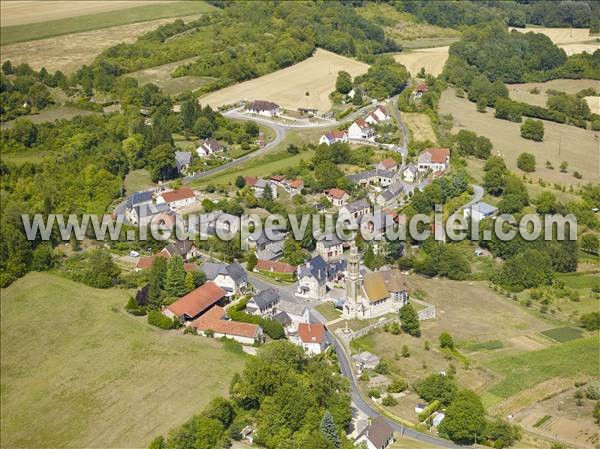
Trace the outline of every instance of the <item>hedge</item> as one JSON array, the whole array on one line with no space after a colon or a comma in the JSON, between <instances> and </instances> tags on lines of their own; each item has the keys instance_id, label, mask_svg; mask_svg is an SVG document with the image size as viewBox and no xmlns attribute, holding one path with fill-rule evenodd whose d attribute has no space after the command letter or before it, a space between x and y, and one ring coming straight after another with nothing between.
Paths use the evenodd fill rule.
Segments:
<instances>
[{"instance_id":1,"label":"hedge","mask_svg":"<svg viewBox=\"0 0 600 449\"><path fill-rule=\"evenodd\" d=\"M167 330L172 328L174 323L171 319L164 315L160 312L155 310L148 313L147 320L148 323L159 328Z\"/></svg>"},{"instance_id":2,"label":"hedge","mask_svg":"<svg viewBox=\"0 0 600 449\"><path fill-rule=\"evenodd\" d=\"M419 420L420 422L424 421L434 412L440 407L440 402L439 400L435 400L429 404L419 415Z\"/></svg>"}]
</instances>

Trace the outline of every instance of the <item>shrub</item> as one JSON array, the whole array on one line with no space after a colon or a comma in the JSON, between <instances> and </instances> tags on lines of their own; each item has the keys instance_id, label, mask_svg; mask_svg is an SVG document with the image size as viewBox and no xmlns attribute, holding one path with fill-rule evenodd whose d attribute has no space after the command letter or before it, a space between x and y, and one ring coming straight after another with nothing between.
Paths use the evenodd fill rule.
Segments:
<instances>
[{"instance_id":1,"label":"shrub","mask_svg":"<svg viewBox=\"0 0 600 449\"><path fill-rule=\"evenodd\" d=\"M186 326L183 332L185 334L189 334L196 335L197 333L197 329L191 326Z\"/></svg>"},{"instance_id":2,"label":"shrub","mask_svg":"<svg viewBox=\"0 0 600 449\"><path fill-rule=\"evenodd\" d=\"M424 421L431 416L431 414L439 409L440 405L441 405L439 400L435 400L429 404L419 415L419 420L420 422Z\"/></svg>"},{"instance_id":3,"label":"shrub","mask_svg":"<svg viewBox=\"0 0 600 449\"><path fill-rule=\"evenodd\" d=\"M408 387L408 383L403 378L397 377L392 381L392 383L388 385L387 390L388 393L399 393L407 389Z\"/></svg>"},{"instance_id":4,"label":"shrub","mask_svg":"<svg viewBox=\"0 0 600 449\"><path fill-rule=\"evenodd\" d=\"M439 337L440 347L443 348L453 349L454 347L454 342L452 337L449 333L445 332L442 332Z\"/></svg>"},{"instance_id":5,"label":"shrub","mask_svg":"<svg viewBox=\"0 0 600 449\"><path fill-rule=\"evenodd\" d=\"M374 371L379 374L385 375L390 374L391 370L389 363L385 360L381 360L375 368Z\"/></svg>"},{"instance_id":6,"label":"shrub","mask_svg":"<svg viewBox=\"0 0 600 449\"><path fill-rule=\"evenodd\" d=\"M540 142L543 141L544 133L544 126L542 121L527 118L520 128L521 136L526 139L532 140Z\"/></svg>"},{"instance_id":7,"label":"shrub","mask_svg":"<svg viewBox=\"0 0 600 449\"><path fill-rule=\"evenodd\" d=\"M398 404L398 402L394 397L390 395L386 395L383 399L382 401L382 405L387 406L394 406Z\"/></svg>"},{"instance_id":8,"label":"shrub","mask_svg":"<svg viewBox=\"0 0 600 449\"><path fill-rule=\"evenodd\" d=\"M370 389L368 393L368 396L372 398L378 399L381 397L381 393L379 389L375 388L371 389Z\"/></svg>"},{"instance_id":9,"label":"shrub","mask_svg":"<svg viewBox=\"0 0 600 449\"><path fill-rule=\"evenodd\" d=\"M585 391L585 395L588 399L595 400L600 400L600 387L599 387L595 385L589 385Z\"/></svg>"},{"instance_id":10,"label":"shrub","mask_svg":"<svg viewBox=\"0 0 600 449\"><path fill-rule=\"evenodd\" d=\"M533 154L524 152L519 155L517 160L517 164L518 168L527 173L534 172L536 163L535 157Z\"/></svg>"},{"instance_id":11,"label":"shrub","mask_svg":"<svg viewBox=\"0 0 600 449\"><path fill-rule=\"evenodd\" d=\"M165 330L173 328L174 320L172 320L158 311L155 310L148 313L147 319L148 323L152 325L160 328Z\"/></svg>"}]
</instances>

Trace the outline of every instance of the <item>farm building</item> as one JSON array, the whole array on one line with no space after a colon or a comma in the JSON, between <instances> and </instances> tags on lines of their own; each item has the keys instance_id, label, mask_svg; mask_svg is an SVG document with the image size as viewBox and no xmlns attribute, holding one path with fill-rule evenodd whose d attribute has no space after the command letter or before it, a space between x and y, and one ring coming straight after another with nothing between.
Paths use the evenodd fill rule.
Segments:
<instances>
[{"instance_id":1,"label":"farm building","mask_svg":"<svg viewBox=\"0 0 600 449\"><path fill-rule=\"evenodd\" d=\"M251 345L258 341L262 341L262 329L259 325L255 324L233 321L225 319L226 314L225 309L219 306L213 306L212 308L191 323L191 326L197 330L199 334L204 335L211 334L215 338L219 338L224 337L231 338L243 344Z\"/></svg>"},{"instance_id":2,"label":"farm building","mask_svg":"<svg viewBox=\"0 0 600 449\"><path fill-rule=\"evenodd\" d=\"M176 317L183 322L189 322L197 318L203 313L215 305L223 301L226 296L226 291L222 289L212 282L207 282L176 301L170 305L163 309L163 314L172 319Z\"/></svg>"},{"instance_id":3,"label":"farm building","mask_svg":"<svg viewBox=\"0 0 600 449\"><path fill-rule=\"evenodd\" d=\"M256 114L268 117L275 117L281 115L282 110L278 104L272 102L266 101L256 100L249 104L246 110L247 112Z\"/></svg>"}]
</instances>

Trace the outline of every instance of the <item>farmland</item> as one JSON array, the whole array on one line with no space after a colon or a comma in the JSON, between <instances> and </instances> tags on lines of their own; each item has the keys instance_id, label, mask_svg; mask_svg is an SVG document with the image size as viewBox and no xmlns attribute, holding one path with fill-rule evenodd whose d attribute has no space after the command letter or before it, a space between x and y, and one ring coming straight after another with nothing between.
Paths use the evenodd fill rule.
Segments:
<instances>
[{"instance_id":1,"label":"farmland","mask_svg":"<svg viewBox=\"0 0 600 449\"><path fill-rule=\"evenodd\" d=\"M322 112L329 110L331 106L329 95L335 88L336 77L339 71L347 71L353 77L364 73L368 70L368 65L353 59L341 56L325 50L317 49L313 56L297 64L261 77L228 87L209 94L199 100L203 104L208 104L215 108L223 105L232 104L242 100L251 100L258 99L272 101L285 108L293 109L302 108L315 108Z\"/></svg>"},{"instance_id":2,"label":"farmland","mask_svg":"<svg viewBox=\"0 0 600 449\"><path fill-rule=\"evenodd\" d=\"M521 32L534 32L543 34L547 36L556 44L567 44L588 41L592 39L590 35L590 30L586 28L557 28L539 27L535 27L521 28L509 27L509 30L515 30Z\"/></svg>"},{"instance_id":3,"label":"farmland","mask_svg":"<svg viewBox=\"0 0 600 449\"><path fill-rule=\"evenodd\" d=\"M98 290L49 274L31 273L2 291L1 314L2 447L146 447L154 436L184 422L215 396L225 393L233 373L241 369L245 359L238 354L224 350L220 342L163 331L150 327L143 317L132 317L122 310L131 292L120 289Z\"/></svg>"},{"instance_id":4,"label":"farmland","mask_svg":"<svg viewBox=\"0 0 600 449\"><path fill-rule=\"evenodd\" d=\"M425 69L426 73L437 76L441 73L448 57L448 46L442 46L440 47L426 48L407 51L395 55L394 59L405 66L409 72L414 76L419 72L421 68Z\"/></svg>"},{"instance_id":5,"label":"farmland","mask_svg":"<svg viewBox=\"0 0 600 449\"><path fill-rule=\"evenodd\" d=\"M511 99L538 106L545 107L548 96L546 92L549 90L554 90L564 92L570 94L575 94L583 89L592 88L600 92L600 81L596 80L589 80L583 79L579 80L561 79L540 83L532 83L508 84L509 95ZM534 89L537 89L541 92L537 95L530 92ZM593 106L590 103L590 108Z\"/></svg>"},{"instance_id":6,"label":"farmland","mask_svg":"<svg viewBox=\"0 0 600 449\"><path fill-rule=\"evenodd\" d=\"M203 2L171 1L158 1L96 1L74 2L50 1L20 1L2 2L2 25L1 34L3 46L10 44L76 33L153 20L206 13L214 8Z\"/></svg>"},{"instance_id":7,"label":"farmland","mask_svg":"<svg viewBox=\"0 0 600 449\"><path fill-rule=\"evenodd\" d=\"M27 116L27 119L34 123L54 122L56 120L64 119L69 120L77 116L97 115L100 113L93 111L80 109L70 106L60 106L58 107L45 109L37 114ZM9 128L14 125L15 120L2 123L2 129Z\"/></svg>"},{"instance_id":8,"label":"farmland","mask_svg":"<svg viewBox=\"0 0 600 449\"><path fill-rule=\"evenodd\" d=\"M412 139L422 141L427 140L436 143L437 139L432 126L430 117L428 115L420 113L414 113L402 112L402 118L406 125L412 133Z\"/></svg>"},{"instance_id":9,"label":"farmland","mask_svg":"<svg viewBox=\"0 0 600 449\"><path fill-rule=\"evenodd\" d=\"M594 132L567 125L544 121L545 133L543 142L534 142L520 137L520 124L495 118L492 109L488 109L487 113L481 113L477 112L474 104L465 99L456 97L452 89L448 89L443 94L440 101L440 114L452 114L454 121L454 133L464 128L489 138L493 142L495 152L505 157L508 167L512 170L517 171L516 161L519 154L523 152L531 152L537 159L537 169L532 175L535 179L540 178L550 182L566 185L573 185L579 182L598 182L600 178L598 171L600 156L598 150L599 140ZM568 162L568 173L562 173L557 169L563 160ZM573 175L574 170L582 174L582 180L578 181ZM547 159L555 168L554 170L543 167Z\"/></svg>"}]
</instances>

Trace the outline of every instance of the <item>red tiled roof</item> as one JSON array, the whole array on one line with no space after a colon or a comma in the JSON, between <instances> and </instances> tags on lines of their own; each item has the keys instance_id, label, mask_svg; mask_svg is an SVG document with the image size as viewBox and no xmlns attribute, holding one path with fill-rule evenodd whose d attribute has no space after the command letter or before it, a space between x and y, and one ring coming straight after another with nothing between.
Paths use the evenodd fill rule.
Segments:
<instances>
[{"instance_id":1,"label":"red tiled roof","mask_svg":"<svg viewBox=\"0 0 600 449\"><path fill-rule=\"evenodd\" d=\"M355 120L355 123L362 129L369 128L369 126L367 122L363 119L361 118L359 118Z\"/></svg>"},{"instance_id":2,"label":"red tiled roof","mask_svg":"<svg viewBox=\"0 0 600 449\"><path fill-rule=\"evenodd\" d=\"M428 86L425 84L420 84L416 87L416 91L419 92L427 92L428 90Z\"/></svg>"},{"instance_id":3,"label":"red tiled roof","mask_svg":"<svg viewBox=\"0 0 600 449\"><path fill-rule=\"evenodd\" d=\"M269 177L269 179L276 182L280 182L286 179L285 176L281 175L273 175Z\"/></svg>"},{"instance_id":4,"label":"red tiled roof","mask_svg":"<svg viewBox=\"0 0 600 449\"><path fill-rule=\"evenodd\" d=\"M301 341L305 343L320 343L324 340L325 334L326 329L324 325L319 323L298 323L298 335Z\"/></svg>"},{"instance_id":5,"label":"red tiled roof","mask_svg":"<svg viewBox=\"0 0 600 449\"><path fill-rule=\"evenodd\" d=\"M296 266L282 262L278 261L265 260L259 259L257 263L255 268L259 270L269 271L277 273L282 273L286 274L291 273L295 273L297 268Z\"/></svg>"},{"instance_id":6,"label":"red tiled roof","mask_svg":"<svg viewBox=\"0 0 600 449\"><path fill-rule=\"evenodd\" d=\"M258 179L256 177L250 176L244 176L244 178L246 185L253 187L256 183Z\"/></svg>"},{"instance_id":7,"label":"red tiled roof","mask_svg":"<svg viewBox=\"0 0 600 449\"><path fill-rule=\"evenodd\" d=\"M337 188L331 188L326 192L327 196L331 197L335 199L339 199L340 200L344 198L347 194L344 190Z\"/></svg>"},{"instance_id":8,"label":"red tiled roof","mask_svg":"<svg viewBox=\"0 0 600 449\"><path fill-rule=\"evenodd\" d=\"M190 272L197 271L199 267L194 263L184 263L184 269L186 272Z\"/></svg>"},{"instance_id":9,"label":"red tiled roof","mask_svg":"<svg viewBox=\"0 0 600 449\"><path fill-rule=\"evenodd\" d=\"M203 315L192 322L191 326L201 331L211 330L217 333L252 338L256 337L259 326L255 324L224 320L225 310L219 306L214 306Z\"/></svg>"},{"instance_id":10,"label":"red tiled roof","mask_svg":"<svg viewBox=\"0 0 600 449\"><path fill-rule=\"evenodd\" d=\"M387 117L388 113L387 109L383 106L379 105L375 110L376 111L378 110L385 114Z\"/></svg>"},{"instance_id":11,"label":"red tiled roof","mask_svg":"<svg viewBox=\"0 0 600 449\"><path fill-rule=\"evenodd\" d=\"M326 134L336 139L342 139L346 135L346 131L334 130Z\"/></svg>"},{"instance_id":12,"label":"red tiled roof","mask_svg":"<svg viewBox=\"0 0 600 449\"><path fill-rule=\"evenodd\" d=\"M146 257L140 257L136 265L136 269L141 269L143 270L151 268L153 264L156 257L163 257L167 259L169 259L169 255L161 251L161 252L155 255L150 256Z\"/></svg>"},{"instance_id":13,"label":"red tiled roof","mask_svg":"<svg viewBox=\"0 0 600 449\"><path fill-rule=\"evenodd\" d=\"M395 160L391 158L387 158L382 161L381 164L387 169L397 166L398 164Z\"/></svg>"},{"instance_id":14,"label":"red tiled roof","mask_svg":"<svg viewBox=\"0 0 600 449\"><path fill-rule=\"evenodd\" d=\"M430 148L430 149L425 150L431 154L431 162L434 163L442 164L446 163L450 153L448 148Z\"/></svg>"},{"instance_id":15,"label":"red tiled roof","mask_svg":"<svg viewBox=\"0 0 600 449\"><path fill-rule=\"evenodd\" d=\"M163 193L162 196L165 202L169 203L172 202L195 197L194 192L191 188L181 188L181 189Z\"/></svg>"},{"instance_id":16,"label":"red tiled roof","mask_svg":"<svg viewBox=\"0 0 600 449\"><path fill-rule=\"evenodd\" d=\"M291 181L290 180L289 184L291 188L297 189L301 188L304 186L304 182L302 180L298 179L295 179Z\"/></svg>"},{"instance_id":17,"label":"red tiled roof","mask_svg":"<svg viewBox=\"0 0 600 449\"><path fill-rule=\"evenodd\" d=\"M195 317L213 305L221 299L226 296L226 292L222 289L212 282L207 282L176 301L166 308L179 317L187 316L191 318Z\"/></svg>"}]
</instances>

